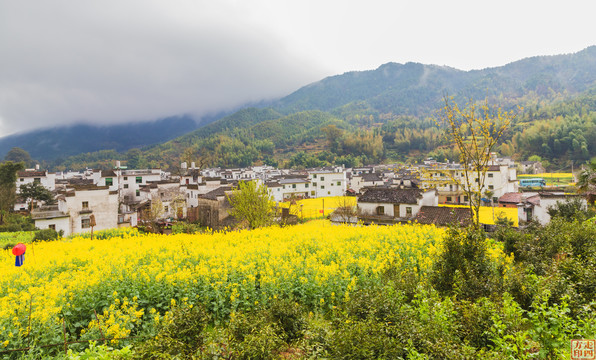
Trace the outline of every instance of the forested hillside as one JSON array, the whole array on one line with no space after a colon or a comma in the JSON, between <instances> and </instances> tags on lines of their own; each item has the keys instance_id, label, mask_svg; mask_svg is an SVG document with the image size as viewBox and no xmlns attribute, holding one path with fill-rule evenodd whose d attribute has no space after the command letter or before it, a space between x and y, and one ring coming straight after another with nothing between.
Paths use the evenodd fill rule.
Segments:
<instances>
[{"instance_id":1,"label":"forested hillside","mask_svg":"<svg viewBox=\"0 0 596 360\"><path fill-rule=\"evenodd\" d=\"M87 166L107 166L118 158L138 167L157 166L168 168L182 161L194 161L203 165L230 167L264 163L280 166L317 166L335 163L349 166L392 161L417 161L429 155L441 159L457 159L452 150L446 146L432 119L446 95L453 96L455 101L462 104L470 100L486 100L491 104L510 109L522 108L514 124L504 137L500 149L501 154L523 160L536 154L559 168L581 163L596 155L596 45L575 54L527 58L501 67L471 71L462 71L447 67L410 63L404 64L388 63L374 70L348 73L327 78L302 88L265 108L246 108L203 127L167 142L149 147L140 146L124 151L114 146L106 150L47 163L49 167L75 169Z\"/></svg>"}]
</instances>

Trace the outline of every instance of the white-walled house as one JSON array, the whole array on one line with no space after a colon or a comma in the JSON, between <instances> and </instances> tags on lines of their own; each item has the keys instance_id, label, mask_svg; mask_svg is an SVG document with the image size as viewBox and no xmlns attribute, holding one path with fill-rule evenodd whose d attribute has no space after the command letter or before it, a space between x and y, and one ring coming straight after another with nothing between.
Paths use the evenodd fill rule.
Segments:
<instances>
[{"instance_id":1,"label":"white-walled house","mask_svg":"<svg viewBox=\"0 0 596 360\"><path fill-rule=\"evenodd\" d=\"M362 192L364 188L371 187L376 187L384 185L384 181L381 175L377 173L361 173L363 174L353 175L352 177L349 188L353 190L357 193Z\"/></svg>"},{"instance_id":2,"label":"white-walled house","mask_svg":"<svg viewBox=\"0 0 596 360\"><path fill-rule=\"evenodd\" d=\"M439 164L431 167L421 169L420 184L421 188L437 188L440 204L468 204L468 198L465 191L467 187L464 170L460 164ZM514 192L518 192L518 184L516 170L516 166L504 165L489 165L486 169L484 180L484 185L481 190L482 196L488 191L493 192L492 199L486 199L496 204L499 198L506 193ZM476 172L472 170L467 170L470 177L470 188L475 192L478 188L479 180Z\"/></svg>"},{"instance_id":3,"label":"white-walled house","mask_svg":"<svg viewBox=\"0 0 596 360\"><path fill-rule=\"evenodd\" d=\"M79 186L68 189L58 197L58 204L53 206L48 206L33 210L31 214L36 226L41 229L48 228L52 228L58 231L63 230L65 236L77 233L90 232L94 220L96 222L92 229L96 231L119 227L118 199L118 195L117 191L110 191L107 186L92 186Z\"/></svg>"},{"instance_id":4,"label":"white-walled house","mask_svg":"<svg viewBox=\"0 0 596 360\"><path fill-rule=\"evenodd\" d=\"M339 171L323 170L308 170L308 177L311 184L310 197L324 197L341 196L345 195L347 188L347 181L346 172L343 170Z\"/></svg>"},{"instance_id":5,"label":"white-walled house","mask_svg":"<svg viewBox=\"0 0 596 360\"><path fill-rule=\"evenodd\" d=\"M587 200L579 194L568 194L561 192L514 192L505 194L499 198L499 207L518 208L518 218L520 224L536 221L542 225L547 225L550 221L551 217L548 213L549 208L556 206L557 202L562 203L576 199L579 199L583 206L587 206Z\"/></svg>"},{"instance_id":6,"label":"white-walled house","mask_svg":"<svg viewBox=\"0 0 596 360\"><path fill-rule=\"evenodd\" d=\"M311 197L311 192L313 189L309 180L305 178L287 178L279 180L279 187L274 187L270 192L273 196L275 201L287 201L293 198L300 199L307 198Z\"/></svg>"},{"instance_id":7,"label":"white-walled house","mask_svg":"<svg viewBox=\"0 0 596 360\"><path fill-rule=\"evenodd\" d=\"M55 191L55 183L56 175L55 173L51 173L46 170L39 170L38 166L34 169L27 169L23 171L19 171L17 174L16 189L17 196L20 193L20 186L33 183L37 183L43 186L47 189L51 191ZM14 205L14 210L17 211L25 210L29 208L29 203L28 199L24 199L17 197L17 200Z\"/></svg>"},{"instance_id":8,"label":"white-walled house","mask_svg":"<svg viewBox=\"0 0 596 360\"><path fill-rule=\"evenodd\" d=\"M185 218L187 205L185 188L181 186L177 180L164 180L156 182L152 182L143 187L143 191L147 193L148 198L152 203L161 205L160 218Z\"/></svg>"},{"instance_id":9,"label":"white-walled house","mask_svg":"<svg viewBox=\"0 0 596 360\"><path fill-rule=\"evenodd\" d=\"M99 170L100 176L97 182L97 186L106 186L108 187L110 191L118 191L119 187L120 187L119 176L115 171L111 170L101 170L100 172Z\"/></svg>"},{"instance_id":10,"label":"white-walled house","mask_svg":"<svg viewBox=\"0 0 596 360\"><path fill-rule=\"evenodd\" d=\"M363 195L359 197L357 204L358 210L358 218L365 223L382 223L386 224L406 221L411 220L417 215L422 206L438 206L438 197L435 189L424 190L422 189L378 188L369 188Z\"/></svg>"},{"instance_id":11,"label":"white-walled house","mask_svg":"<svg viewBox=\"0 0 596 360\"><path fill-rule=\"evenodd\" d=\"M17 189L17 193L19 193L19 186L32 183L38 183L46 188L52 192L55 188L55 181L56 177L55 173L51 173L46 170L41 170L37 169L29 169L17 172L17 180L16 185Z\"/></svg>"},{"instance_id":12,"label":"white-walled house","mask_svg":"<svg viewBox=\"0 0 596 360\"><path fill-rule=\"evenodd\" d=\"M120 175L121 177L121 193L126 203L137 203L147 198L141 192L141 187L151 182L155 182L163 180L164 176L163 172L159 169L148 169L146 170L123 170Z\"/></svg>"}]
</instances>

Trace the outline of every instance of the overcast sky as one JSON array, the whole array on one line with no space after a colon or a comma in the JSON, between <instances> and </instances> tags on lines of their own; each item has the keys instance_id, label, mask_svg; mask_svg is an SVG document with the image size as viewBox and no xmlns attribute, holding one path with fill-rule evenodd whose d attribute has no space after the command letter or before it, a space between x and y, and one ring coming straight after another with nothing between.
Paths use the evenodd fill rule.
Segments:
<instances>
[{"instance_id":1,"label":"overcast sky","mask_svg":"<svg viewBox=\"0 0 596 360\"><path fill-rule=\"evenodd\" d=\"M79 122L102 124L156 119L175 115L190 114L197 117L254 101L281 97L322 78L354 70L370 70L388 62L404 63L409 61L450 66L464 70L500 66L526 57L577 52L596 43L593 1L504 0L498 1L454 0L366 0L292 0L162 0L51 0L0 0L0 136L42 127Z\"/></svg>"}]
</instances>

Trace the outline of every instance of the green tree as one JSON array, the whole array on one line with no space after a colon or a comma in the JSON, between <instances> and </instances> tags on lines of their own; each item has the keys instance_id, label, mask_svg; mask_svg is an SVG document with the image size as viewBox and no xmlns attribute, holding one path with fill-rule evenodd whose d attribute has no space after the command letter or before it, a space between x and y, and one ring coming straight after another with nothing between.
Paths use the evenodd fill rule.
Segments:
<instances>
[{"instance_id":1,"label":"green tree","mask_svg":"<svg viewBox=\"0 0 596 360\"><path fill-rule=\"evenodd\" d=\"M137 148L133 148L131 149L130 149L126 152L125 157L127 161L127 165L128 169L137 169L146 168L147 166L147 162L141 150Z\"/></svg>"},{"instance_id":2,"label":"green tree","mask_svg":"<svg viewBox=\"0 0 596 360\"><path fill-rule=\"evenodd\" d=\"M35 165L29 153L25 150L21 148L17 147L13 147L6 155L4 159L6 161L11 161L15 163L22 162L27 166L31 166Z\"/></svg>"},{"instance_id":3,"label":"green tree","mask_svg":"<svg viewBox=\"0 0 596 360\"><path fill-rule=\"evenodd\" d=\"M505 131L510 125L515 117L514 113L490 107L486 101L480 105L471 101L462 108L450 98L444 97L445 105L439 114L436 123L444 128L446 137L459 151L459 158L463 172L463 177L454 177L453 180L457 182L468 197L469 205L474 216L474 226L479 229L479 209L481 205L482 193L487 175L488 164L491 159L491 153Z\"/></svg>"},{"instance_id":4,"label":"green tree","mask_svg":"<svg viewBox=\"0 0 596 360\"><path fill-rule=\"evenodd\" d=\"M14 163L10 160L0 164L0 224L3 224L3 218L12 208L16 199L16 180L18 171L23 170L25 166L23 162Z\"/></svg>"},{"instance_id":5,"label":"green tree","mask_svg":"<svg viewBox=\"0 0 596 360\"><path fill-rule=\"evenodd\" d=\"M270 224L273 216L274 203L271 196L268 192L267 187L263 185L259 185L253 181L242 181L239 184L228 197L228 199L232 207L231 214L241 221L245 221L251 229L265 226Z\"/></svg>"},{"instance_id":6,"label":"green tree","mask_svg":"<svg viewBox=\"0 0 596 360\"><path fill-rule=\"evenodd\" d=\"M20 185L19 190L21 196L29 201L29 209L31 210L35 207L34 204L35 201L44 202L50 204L54 202L54 197L50 190L38 183L34 182L32 183Z\"/></svg>"},{"instance_id":7,"label":"green tree","mask_svg":"<svg viewBox=\"0 0 596 360\"><path fill-rule=\"evenodd\" d=\"M579 191L583 193L591 193L596 192L596 162L592 162L585 165L579 175L578 180L576 185Z\"/></svg>"}]
</instances>

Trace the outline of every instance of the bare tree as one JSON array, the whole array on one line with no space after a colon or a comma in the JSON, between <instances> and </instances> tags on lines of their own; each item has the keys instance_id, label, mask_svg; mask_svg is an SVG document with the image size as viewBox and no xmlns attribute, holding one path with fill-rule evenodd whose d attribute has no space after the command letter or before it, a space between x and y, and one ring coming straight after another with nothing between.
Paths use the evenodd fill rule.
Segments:
<instances>
[{"instance_id":1,"label":"bare tree","mask_svg":"<svg viewBox=\"0 0 596 360\"><path fill-rule=\"evenodd\" d=\"M489 106L487 100L480 104L471 101L462 108L450 97L444 96L445 105L435 120L439 126L444 128L447 139L459 150L460 156L459 160L462 166L461 176L454 176L453 180L460 185L467 197L471 211L475 214L474 219L474 226L479 229L479 209L481 205L482 193L487 175L488 164L491 159L491 153L506 129L510 126L516 115L513 111L507 111Z\"/></svg>"}]
</instances>

